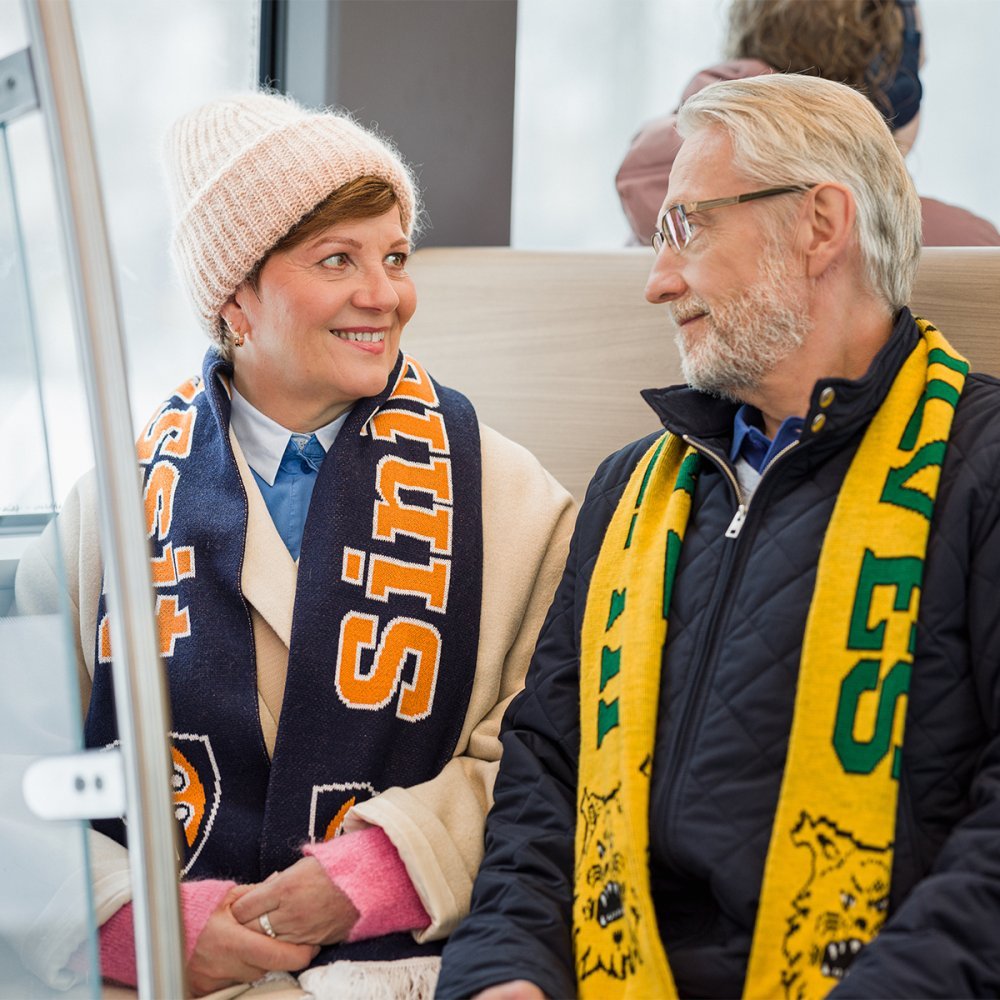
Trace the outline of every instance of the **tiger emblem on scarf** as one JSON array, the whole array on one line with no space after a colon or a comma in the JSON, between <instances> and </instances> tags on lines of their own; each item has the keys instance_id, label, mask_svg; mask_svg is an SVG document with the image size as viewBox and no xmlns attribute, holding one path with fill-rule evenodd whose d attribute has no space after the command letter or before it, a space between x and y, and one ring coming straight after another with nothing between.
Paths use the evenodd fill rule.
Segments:
<instances>
[{"instance_id":1,"label":"tiger emblem on scarf","mask_svg":"<svg viewBox=\"0 0 1000 1000\"><path fill-rule=\"evenodd\" d=\"M606 797L584 788L581 800L579 821L584 824L583 847L578 863L576 885L586 884L586 894L577 894L574 900L574 938L582 925L596 923L600 929L601 947L588 946L581 954L577 941L575 947L578 980L582 981L599 970L616 979L623 980L635 972L636 964L641 961L634 925L638 917L635 889L627 882L624 857L616 841L616 832L623 829L623 810L618 796L619 784Z\"/></svg>"},{"instance_id":2,"label":"tiger emblem on scarf","mask_svg":"<svg viewBox=\"0 0 1000 1000\"><path fill-rule=\"evenodd\" d=\"M808 992L802 969L811 967L830 981L830 989L842 979L853 962L884 924L888 908L890 877L888 854L891 845L881 848L863 844L826 817L814 819L804 811L790 835L794 844L811 852L812 873L793 901L782 949L788 964L782 978L786 996L792 1000L802 1000Z\"/></svg>"},{"instance_id":3,"label":"tiger emblem on scarf","mask_svg":"<svg viewBox=\"0 0 1000 1000\"><path fill-rule=\"evenodd\" d=\"M171 733L171 786L174 814L180 826L185 857L180 870L182 876L189 872L210 836L221 800L221 778L208 735L185 733Z\"/></svg>"}]
</instances>

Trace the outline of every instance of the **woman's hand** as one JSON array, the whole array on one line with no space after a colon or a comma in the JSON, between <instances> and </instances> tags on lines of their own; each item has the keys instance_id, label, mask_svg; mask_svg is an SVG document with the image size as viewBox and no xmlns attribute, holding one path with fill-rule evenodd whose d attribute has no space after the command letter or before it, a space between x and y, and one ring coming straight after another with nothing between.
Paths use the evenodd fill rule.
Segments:
<instances>
[{"instance_id":1,"label":"woman's hand","mask_svg":"<svg viewBox=\"0 0 1000 1000\"><path fill-rule=\"evenodd\" d=\"M305 968L318 952L317 947L274 940L248 930L235 917L232 908L236 901L251 890L246 886L237 886L230 890L205 924L187 964L188 982L193 995L200 996L237 983L251 983L269 971L297 971Z\"/></svg>"},{"instance_id":2,"label":"woman's hand","mask_svg":"<svg viewBox=\"0 0 1000 1000\"><path fill-rule=\"evenodd\" d=\"M359 915L349 898L333 883L315 858L306 857L249 890L233 904L233 916L248 929L265 934L259 918L265 913L278 940L303 944L330 945L345 940Z\"/></svg>"}]
</instances>

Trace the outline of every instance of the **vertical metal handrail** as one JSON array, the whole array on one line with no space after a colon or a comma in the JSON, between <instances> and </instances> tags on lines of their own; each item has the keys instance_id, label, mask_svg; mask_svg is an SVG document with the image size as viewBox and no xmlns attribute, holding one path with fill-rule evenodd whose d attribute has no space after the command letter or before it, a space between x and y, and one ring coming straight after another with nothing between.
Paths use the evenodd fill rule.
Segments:
<instances>
[{"instance_id":1,"label":"vertical metal handrail","mask_svg":"<svg viewBox=\"0 0 1000 1000\"><path fill-rule=\"evenodd\" d=\"M113 673L118 729L124 758L128 807L128 832L139 994L143 997L174 998L185 995L182 936L177 889L177 830L170 793L171 764L167 747L167 693L154 622L150 568L133 437L119 309L96 160L69 4L66 0L25 0L39 101L47 123L66 238L69 273L72 280L77 336L87 390L101 501L101 535L113 652Z\"/></svg>"}]
</instances>

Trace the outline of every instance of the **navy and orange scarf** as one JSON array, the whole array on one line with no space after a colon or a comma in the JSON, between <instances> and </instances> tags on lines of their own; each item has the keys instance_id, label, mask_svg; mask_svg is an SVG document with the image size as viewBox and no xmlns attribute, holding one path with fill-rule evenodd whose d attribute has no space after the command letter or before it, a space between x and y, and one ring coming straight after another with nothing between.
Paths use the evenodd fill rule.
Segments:
<instances>
[{"instance_id":1,"label":"navy and orange scarf","mask_svg":"<svg viewBox=\"0 0 1000 1000\"><path fill-rule=\"evenodd\" d=\"M247 496L229 440L228 364L212 349L206 356L202 377L183 383L154 415L138 440L161 651L168 677L172 714L173 796L182 831L182 875L257 881L297 860L302 843L335 836L350 805L395 785L410 786L434 777L454 754L465 716L476 666L482 581L481 457L478 425L472 405L460 394L435 383L415 360L401 354L381 395L357 402L320 469L305 525L294 604L287 677L273 759L269 759L259 723L254 633L241 581L248 512ZM99 604L94 685L86 726L87 746L104 747L116 741L106 601ZM118 821L94 824L123 843L125 825Z\"/></svg>"}]
</instances>

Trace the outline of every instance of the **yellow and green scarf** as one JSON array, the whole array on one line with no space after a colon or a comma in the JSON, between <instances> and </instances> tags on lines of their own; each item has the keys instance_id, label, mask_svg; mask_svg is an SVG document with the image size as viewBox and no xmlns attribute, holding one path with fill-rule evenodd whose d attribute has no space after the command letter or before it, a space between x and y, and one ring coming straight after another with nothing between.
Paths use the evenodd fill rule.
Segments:
<instances>
[{"instance_id":1,"label":"yellow and green scarf","mask_svg":"<svg viewBox=\"0 0 1000 1000\"><path fill-rule=\"evenodd\" d=\"M746 997L820 997L836 986L845 969L884 923L892 864L899 767L924 560L935 499L953 417L969 366L932 325L918 318L920 337L871 423L848 470L825 535L805 632L788 753L766 864L745 989ZM700 458L674 435L665 434L639 462L612 517L593 573L582 628L581 677L581 730L573 931L578 986L581 997L676 997L676 990L658 928L650 886L648 810L661 669L674 577L689 516ZM835 894L838 912L845 884L867 919L838 930L815 920L825 894Z\"/></svg>"}]
</instances>

